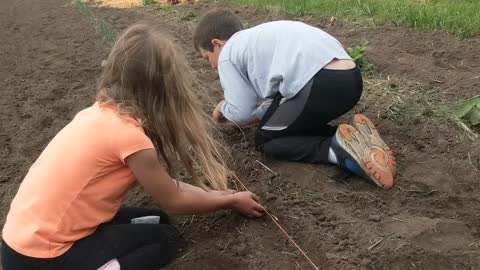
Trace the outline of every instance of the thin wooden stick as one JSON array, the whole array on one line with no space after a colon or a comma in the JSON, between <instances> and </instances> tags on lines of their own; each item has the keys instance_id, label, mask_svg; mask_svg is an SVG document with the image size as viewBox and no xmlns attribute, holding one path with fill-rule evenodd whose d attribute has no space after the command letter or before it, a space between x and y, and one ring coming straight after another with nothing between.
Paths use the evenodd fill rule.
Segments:
<instances>
[{"instance_id":1,"label":"thin wooden stick","mask_svg":"<svg viewBox=\"0 0 480 270\"><path fill-rule=\"evenodd\" d=\"M319 269L303 250L293 239L278 221L278 218L273 215L266 209L265 208L265 213L270 217L272 221L280 230L287 238L300 252L306 259L315 270L319 270ZM250 191L249 190L243 183L235 174L234 176L236 179L243 187L246 191Z\"/></svg>"},{"instance_id":2,"label":"thin wooden stick","mask_svg":"<svg viewBox=\"0 0 480 270\"><path fill-rule=\"evenodd\" d=\"M264 164L258 160L254 160L266 169L272 173L276 174L275 173L275 172Z\"/></svg>"}]
</instances>

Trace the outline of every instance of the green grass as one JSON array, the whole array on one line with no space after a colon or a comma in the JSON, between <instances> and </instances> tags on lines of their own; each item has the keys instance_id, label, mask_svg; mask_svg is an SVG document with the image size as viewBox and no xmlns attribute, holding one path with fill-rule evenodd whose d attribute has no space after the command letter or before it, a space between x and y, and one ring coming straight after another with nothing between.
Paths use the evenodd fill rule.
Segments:
<instances>
[{"instance_id":1,"label":"green grass","mask_svg":"<svg viewBox=\"0 0 480 270\"><path fill-rule=\"evenodd\" d=\"M189 11L189 12L182 13L180 16L180 19L184 21L189 21L193 19L194 17L195 19L195 14L193 12Z\"/></svg>"},{"instance_id":2,"label":"green grass","mask_svg":"<svg viewBox=\"0 0 480 270\"><path fill-rule=\"evenodd\" d=\"M85 16L94 23L96 31L101 35L105 44L110 47L115 43L117 37L117 33L111 28L105 20L104 18L98 17L96 16L86 4L86 3L81 0L75 0L74 3L77 9Z\"/></svg>"},{"instance_id":3,"label":"green grass","mask_svg":"<svg viewBox=\"0 0 480 270\"><path fill-rule=\"evenodd\" d=\"M271 11L275 10L288 15L308 15L331 16L349 19L366 18L376 24L382 24L387 22L391 22L397 25L403 25L412 27L423 30L432 31L440 30L449 32L463 38L472 36L480 33L480 0L264 0L260 1L256 0L228 0L233 3L257 7Z\"/></svg>"},{"instance_id":4,"label":"green grass","mask_svg":"<svg viewBox=\"0 0 480 270\"><path fill-rule=\"evenodd\" d=\"M153 5L157 3L155 0L142 0L142 2L144 6L149 5Z\"/></svg>"}]
</instances>

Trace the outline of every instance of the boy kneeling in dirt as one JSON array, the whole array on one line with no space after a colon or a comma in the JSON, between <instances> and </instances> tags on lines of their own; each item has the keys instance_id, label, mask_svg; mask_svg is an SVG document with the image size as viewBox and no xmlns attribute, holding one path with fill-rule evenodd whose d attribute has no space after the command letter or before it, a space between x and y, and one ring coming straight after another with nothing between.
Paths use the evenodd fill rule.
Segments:
<instances>
[{"instance_id":1,"label":"boy kneeling in dirt","mask_svg":"<svg viewBox=\"0 0 480 270\"><path fill-rule=\"evenodd\" d=\"M244 30L238 17L229 11L218 9L206 14L200 21L194 33L194 46L201 56L209 61L214 69L218 69L221 84L226 98L218 104L213 112L213 119L219 123L229 126L241 126L259 122L255 138L256 148L270 158L315 163L331 163L373 181L379 186L387 189L392 187L396 169L396 162L391 150L380 137L373 123L366 116L359 114L353 116L353 125L345 124L335 127L327 123L351 110L357 103L362 93L363 85L362 77L359 69L336 39L320 29L296 21L276 21L266 23Z\"/></svg>"}]
</instances>

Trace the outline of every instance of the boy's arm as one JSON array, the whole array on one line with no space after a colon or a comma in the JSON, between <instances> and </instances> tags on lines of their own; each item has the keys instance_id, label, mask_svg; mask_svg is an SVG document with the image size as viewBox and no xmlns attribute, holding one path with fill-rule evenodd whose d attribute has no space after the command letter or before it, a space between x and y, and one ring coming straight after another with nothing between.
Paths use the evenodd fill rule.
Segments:
<instances>
[{"instance_id":1,"label":"boy's arm","mask_svg":"<svg viewBox=\"0 0 480 270\"><path fill-rule=\"evenodd\" d=\"M213 116L214 120L220 123L233 126L241 126L250 124L258 120L255 114L257 107L257 103L258 97L256 92L246 73L247 71L227 60L225 60L220 62L218 68L220 80L224 93L225 100L219 103L214 111ZM224 118L222 122L222 117Z\"/></svg>"},{"instance_id":2,"label":"boy's arm","mask_svg":"<svg viewBox=\"0 0 480 270\"><path fill-rule=\"evenodd\" d=\"M255 123L259 121L259 119L255 116L248 120L244 122L234 122L229 120L224 116L222 111L225 104L225 103L224 99L222 101L218 103L212 114L213 120L216 122L221 124L225 126L234 127L240 127L249 125Z\"/></svg>"}]
</instances>

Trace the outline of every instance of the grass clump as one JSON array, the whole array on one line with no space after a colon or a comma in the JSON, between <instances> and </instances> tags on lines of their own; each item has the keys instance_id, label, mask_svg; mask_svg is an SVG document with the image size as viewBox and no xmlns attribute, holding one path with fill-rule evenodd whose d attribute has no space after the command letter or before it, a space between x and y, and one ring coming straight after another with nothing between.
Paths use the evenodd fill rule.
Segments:
<instances>
[{"instance_id":1,"label":"grass clump","mask_svg":"<svg viewBox=\"0 0 480 270\"><path fill-rule=\"evenodd\" d=\"M423 30L432 31L440 30L449 32L460 37L470 37L480 33L480 1L476 0L403 0L401 1L395 0L291 0L287 1L283 0L238 0L234 1L230 0L231 2L265 9L278 11L284 14L291 15L310 15L331 16L349 19L366 18L377 24L392 22L395 24L408 26Z\"/></svg>"},{"instance_id":2,"label":"grass clump","mask_svg":"<svg viewBox=\"0 0 480 270\"><path fill-rule=\"evenodd\" d=\"M189 21L193 19L194 17L195 19L195 14L193 12L189 11L189 12L182 13L180 16L180 19L184 21Z\"/></svg>"},{"instance_id":3,"label":"grass clump","mask_svg":"<svg viewBox=\"0 0 480 270\"><path fill-rule=\"evenodd\" d=\"M157 4L158 3L154 0L142 0L142 2L144 6L153 5Z\"/></svg>"},{"instance_id":4,"label":"grass clump","mask_svg":"<svg viewBox=\"0 0 480 270\"><path fill-rule=\"evenodd\" d=\"M154 5L154 9L158 10L167 14L174 14L178 13L178 12L175 7L176 6L170 5L164 5L156 3L158 4Z\"/></svg>"},{"instance_id":5,"label":"grass clump","mask_svg":"<svg viewBox=\"0 0 480 270\"><path fill-rule=\"evenodd\" d=\"M80 0L75 0L74 3L76 7L80 12L94 23L96 31L101 35L104 42L107 46L112 47L115 42L117 37L117 33L113 30L112 29L105 20L105 19L100 17L96 17L94 13L91 10L86 4L86 3Z\"/></svg>"},{"instance_id":6,"label":"grass clump","mask_svg":"<svg viewBox=\"0 0 480 270\"><path fill-rule=\"evenodd\" d=\"M425 84L404 80L365 79L364 84L365 89L362 99L368 102L367 106L375 108L379 113L400 124L415 126L414 122L422 118L433 118L438 119L442 122L449 123L460 131L461 137L473 140L478 139L479 135L456 116L454 106L444 98L438 94L438 89Z\"/></svg>"}]
</instances>

